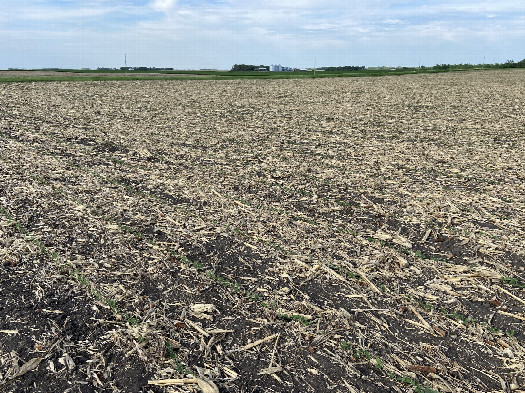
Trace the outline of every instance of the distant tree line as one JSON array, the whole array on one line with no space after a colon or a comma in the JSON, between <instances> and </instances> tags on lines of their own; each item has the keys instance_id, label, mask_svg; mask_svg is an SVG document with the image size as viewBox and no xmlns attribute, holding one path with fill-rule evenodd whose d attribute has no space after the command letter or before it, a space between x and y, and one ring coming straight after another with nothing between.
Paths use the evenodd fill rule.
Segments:
<instances>
[{"instance_id":1,"label":"distant tree line","mask_svg":"<svg viewBox=\"0 0 525 393\"><path fill-rule=\"evenodd\" d=\"M365 66L338 66L336 67L322 67L323 70L328 71L358 71L365 70Z\"/></svg>"},{"instance_id":2,"label":"distant tree line","mask_svg":"<svg viewBox=\"0 0 525 393\"><path fill-rule=\"evenodd\" d=\"M438 70L444 70L463 69L486 68L525 68L525 59L518 62L514 62L513 60L508 60L504 63L484 64L438 64L432 67L427 67L423 66L419 68L425 69L428 68Z\"/></svg>"},{"instance_id":3,"label":"distant tree line","mask_svg":"<svg viewBox=\"0 0 525 393\"><path fill-rule=\"evenodd\" d=\"M525 59L522 60L518 62L514 62L513 60L509 60L506 62L502 64L495 64L498 66L502 68L525 68Z\"/></svg>"},{"instance_id":4,"label":"distant tree line","mask_svg":"<svg viewBox=\"0 0 525 393\"><path fill-rule=\"evenodd\" d=\"M175 70L171 67L165 67L161 68L155 67L120 67L120 70L123 71L127 71L131 70L138 71L172 71Z\"/></svg>"}]
</instances>

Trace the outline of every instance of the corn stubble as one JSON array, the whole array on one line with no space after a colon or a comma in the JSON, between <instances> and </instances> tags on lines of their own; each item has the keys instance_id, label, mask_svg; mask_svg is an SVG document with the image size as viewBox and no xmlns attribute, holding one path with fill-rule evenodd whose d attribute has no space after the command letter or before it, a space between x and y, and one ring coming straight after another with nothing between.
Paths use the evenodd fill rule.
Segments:
<instances>
[{"instance_id":1,"label":"corn stubble","mask_svg":"<svg viewBox=\"0 0 525 393\"><path fill-rule=\"evenodd\" d=\"M224 392L258 391L273 392L452 392L525 391L524 311L525 195L525 96L525 71L510 70L375 78L303 80L66 82L0 85L0 243L2 316L0 322L0 389L7 391L65 389L69 380L81 391Z\"/></svg>"}]
</instances>

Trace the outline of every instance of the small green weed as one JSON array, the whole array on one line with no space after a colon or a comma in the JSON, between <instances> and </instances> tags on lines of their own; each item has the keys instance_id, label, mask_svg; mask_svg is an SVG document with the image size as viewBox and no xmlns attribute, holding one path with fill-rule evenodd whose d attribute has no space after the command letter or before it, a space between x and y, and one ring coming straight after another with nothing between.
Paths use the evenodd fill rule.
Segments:
<instances>
[{"instance_id":1,"label":"small green weed","mask_svg":"<svg viewBox=\"0 0 525 393\"><path fill-rule=\"evenodd\" d=\"M443 307L437 308L431 304L420 299L416 301L420 306L430 312L431 311L436 310L449 318L460 321L462 323L466 326L468 326L471 324L479 323L481 325L486 327L489 332L496 334L501 333L501 329L492 326L486 322L482 321L481 322L475 318L470 318L463 315L457 312L452 312ZM406 295L407 299L412 299L411 295ZM510 331L513 336L515 331Z\"/></svg>"},{"instance_id":2,"label":"small green weed","mask_svg":"<svg viewBox=\"0 0 525 393\"><path fill-rule=\"evenodd\" d=\"M384 366L384 361L377 357L375 359L376 362L375 367L378 369L382 369Z\"/></svg>"},{"instance_id":3,"label":"small green weed","mask_svg":"<svg viewBox=\"0 0 525 393\"><path fill-rule=\"evenodd\" d=\"M525 284L520 282L518 279L511 277L503 277L502 279L501 277L501 281L512 286L516 288L525 289Z\"/></svg>"},{"instance_id":4,"label":"small green weed","mask_svg":"<svg viewBox=\"0 0 525 393\"><path fill-rule=\"evenodd\" d=\"M333 270L346 277L351 279L362 280L362 277L358 274L352 272L342 267L335 265L330 265L329 267Z\"/></svg>"},{"instance_id":5,"label":"small green weed","mask_svg":"<svg viewBox=\"0 0 525 393\"><path fill-rule=\"evenodd\" d=\"M175 349L173 346L173 345L166 341L165 344L165 356L173 360L177 361L178 357Z\"/></svg>"},{"instance_id":6,"label":"small green weed","mask_svg":"<svg viewBox=\"0 0 525 393\"><path fill-rule=\"evenodd\" d=\"M353 344L355 343L348 342L343 340L341 343L341 348L346 351L350 352L353 358L358 359L365 359L370 360L372 357L370 351L368 350L358 348ZM382 368L383 363L380 358L376 358L376 366L380 363Z\"/></svg>"},{"instance_id":7,"label":"small green weed","mask_svg":"<svg viewBox=\"0 0 525 393\"><path fill-rule=\"evenodd\" d=\"M395 381L401 382L401 383L413 386L416 393L440 393L437 391L432 389L428 384L425 386L422 385L409 376L397 376L393 373L392 372L388 372L388 374L389 378Z\"/></svg>"},{"instance_id":8,"label":"small green weed","mask_svg":"<svg viewBox=\"0 0 525 393\"><path fill-rule=\"evenodd\" d=\"M125 318L129 323L132 326L137 326L139 322L137 318L134 316L130 314L126 314Z\"/></svg>"},{"instance_id":9,"label":"small green weed","mask_svg":"<svg viewBox=\"0 0 525 393\"><path fill-rule=\"evenodd\" d=\"M296 321L306 326L310 325L313 322L301 315L295 314L281 314L280 313L279 318L289 321Z\"/></svg>"},{"instance_id":10,"label":"small green weed","mask_svg":"<svg viewBox=\"0 0 525 393\"><path fill-rule=\"evenodd\" d=\"M175 349L170 343L166 341L165 344L165 353L166 357L174 361L177 371L181 374L185 374L191 372L191 370L186 366L180 362L178 360L178 356Z\"/></svg>"}]
</instances>

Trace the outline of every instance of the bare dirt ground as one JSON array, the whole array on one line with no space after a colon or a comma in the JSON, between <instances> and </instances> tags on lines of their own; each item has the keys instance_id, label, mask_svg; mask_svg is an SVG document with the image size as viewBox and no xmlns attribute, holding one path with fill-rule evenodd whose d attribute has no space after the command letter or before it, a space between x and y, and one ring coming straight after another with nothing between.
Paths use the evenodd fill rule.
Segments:
<instances>
[{"instance_id":1,"label":"bare dirt ground","mask_svg":"<svg viewBox=\"0 0 525 393\"><path fill-rule=\"evenodd\" d=\"M0 391L5 392L439 392L525 392L525 90L525 72L517 70L374 78L305 80L62 82L0 85Z\"/></svg>"}]
</instances>

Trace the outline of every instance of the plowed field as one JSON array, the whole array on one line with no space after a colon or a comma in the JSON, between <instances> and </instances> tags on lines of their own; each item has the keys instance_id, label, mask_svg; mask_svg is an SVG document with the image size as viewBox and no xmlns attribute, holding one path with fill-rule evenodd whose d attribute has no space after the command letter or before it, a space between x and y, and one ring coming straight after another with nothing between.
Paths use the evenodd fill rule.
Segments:
<instances>
[{"instance_id":1,"label":"plowed field","mask_svg":"<svg viewBox=\"0 0 525 393\"><path fill-rule=\"evenodd\" d=\"M0 84L0 392L332 392L525 392L525 72L519 70L345 79L206 81L123 81L24 83Z\"/></svg>"}]
</instances>

